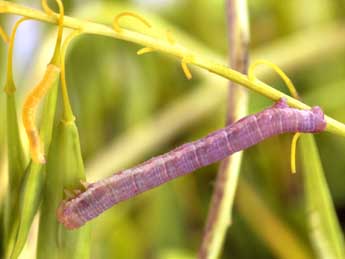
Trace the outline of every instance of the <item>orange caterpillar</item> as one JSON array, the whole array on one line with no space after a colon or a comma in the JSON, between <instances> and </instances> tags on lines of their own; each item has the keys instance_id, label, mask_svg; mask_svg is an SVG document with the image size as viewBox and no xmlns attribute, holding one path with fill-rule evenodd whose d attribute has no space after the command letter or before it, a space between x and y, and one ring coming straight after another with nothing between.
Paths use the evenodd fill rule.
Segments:
<instances>
[{"instance_id":1,"label":"orange caterpillar","mask_svg":"<svg viewBox=\"0 0 345 259\"><path fill-rule=\"evenodd\" d=\"M44 75L42 79L31 91L26 98L24 102L22 114L23 124L27 135L29 140L30 150L32 160L36 163L40 163L42 164L46 162L44 152L44 147L41 142L38 130L35 124L35 114L38 105L40 101L46 94L51 87L59 80L60 74L60 55L61 41L63 32L64 12L64 8L61 0L56 0L59 7L60 14L58 19L58 23L59 27L56 45L53 57L50 64L49 63L47 67ZM41 3L43 8L48 15L54 15L54 13L49 7L46 0L42 0Z\"/></svg>"},{"instance_id":2,"label":"orange caterpillar","mask_svg":"<svg viewBox=\"0 0 345 259\"><path fill-rule=\"evenodd\" d=\"M23 122L29 140L31 156L34 162L39 163L45 163L44 148L40 140L40 139L37 127L35 125L35 112L40 101L44 96L50 88L59 78L60 72L60 68L53 64L48 64L46 72L43 78L29 94L24 102L22 114Z\"/></svg>"}]
</instances>

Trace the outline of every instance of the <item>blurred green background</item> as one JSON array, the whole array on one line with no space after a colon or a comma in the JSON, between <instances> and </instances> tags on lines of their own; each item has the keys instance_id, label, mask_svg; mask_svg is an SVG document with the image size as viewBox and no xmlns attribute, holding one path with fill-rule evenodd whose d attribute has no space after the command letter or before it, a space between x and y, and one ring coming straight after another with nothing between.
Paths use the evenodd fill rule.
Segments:
<instances>
[{"instance_id":1,"label":"blurred green background","mask_svg":"<svg viewBox=\"0 0 345 259\"><path fill-rule=\"evenodd\" d=\"M78 38L70 48L66 66L67 81L81 141L83 156L89 181L96 180L165 152L181 144L201 137L225 124L225 113L226 81L192 66L193 80L188 81L182 72L178 60L160 53L151 53L140 57L136 55L139 46L109 38L91 35L86 35ZM285 1L263 0L248 0L251 32L251 61L260 58L274 62L287 72L305 102L310 105L320 105L327 114L341 121L345 121L345 2L341 0L295 0ZM105 213L92 222L92 258L194 258L200 244L218 165L214 164L120 204ZM276 223L286 229L304 246L311 247L307 233L305 209L303 205L303 181L300 166L297 175L290 175L290 134L269 139L245 152L241 173L241 181L232 224L228 232L222 258L285 258L277 252L273 239L284 240L272 225ZM178 41L215 57L227 61L227 46L225 6L225 0L160 0L100 1L72 0L64 2L67 15L110 24L114 15L120 11L133 10L147 18L157 28L170 29ZM20 26L16 42L14 63L18 94L18 111L27 92L40 78L52 54L56 32L55 26L30 21ZM328 182L341 224L345 229L345 164L341 156L345 151L345 139L324 132L316 138ZM6 191L5 126L5 94L0 94L0 200ZM261 79L282 91L287 92L284 85L269 68L256 73ZM257 112L271 104L269 99L250 93L250 113ZM31 258L35 250L37 222L35 222L29 240L20 258ZM1 43L1 84L4 85L7 46ZM1 23L9 32L17 16L1 16ZM14 1L40 9L39 1ZM290 249L280 242L281 250ZM264 214L258 207L267 209Z\"/></svg>"}]
</instances>

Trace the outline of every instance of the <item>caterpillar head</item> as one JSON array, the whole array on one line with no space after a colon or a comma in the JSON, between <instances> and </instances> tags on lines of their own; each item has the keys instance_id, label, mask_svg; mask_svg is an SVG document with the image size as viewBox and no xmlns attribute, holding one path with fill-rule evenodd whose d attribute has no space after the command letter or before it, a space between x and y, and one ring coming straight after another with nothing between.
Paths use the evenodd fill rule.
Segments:
<instances>
[{"instance_id":1,"label":"caterpillar head","mask_svg":"<svg viewBox=\"0 0 345 259\"><path fill-rule=\"evenodd\" d=\"M56 216L57 216L58 221L62 224L68 229L72 230L73 229L79 228L81 226L85 223L74 210L73 208L75 208L73 206L69 206L72 201L68 201L64 200L60 205L57 210Z\"/></svg>"},{"instance_id":2,"label":"caterpillar head","mask_svg":"<svg viewBox=\"0 0 345 259\"><path fill-rule=\"evenodd\" d=\"M325 117L324 114L323 110L318 106L313 106L315 107L312 107L311 111L314 115L315 127L315 131L313 132L321 132L325 130L327 124L324 117Z\"/></svg>"}]
</instances>

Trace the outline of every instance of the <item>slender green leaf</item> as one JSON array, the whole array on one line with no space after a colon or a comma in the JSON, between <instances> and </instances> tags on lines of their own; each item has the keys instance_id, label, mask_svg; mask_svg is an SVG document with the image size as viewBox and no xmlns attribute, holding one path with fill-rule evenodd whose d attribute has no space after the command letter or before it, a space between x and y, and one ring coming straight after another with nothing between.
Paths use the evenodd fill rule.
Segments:
<instances>
[{"instance_id":1,"label":"slender green leaf","mask_svg":"<svg viewBox=\"0 0 345 259\"><path fill-rule=\"evenodd\" d=\"M306 196L306 203L308 214L310 237L317 253L319 259L345 259L345 254L344 239L332 201L332 199L327 184L316 144L313 136L309 134L307 135L303 135L301 139L301 146L303 157L303 167Z\"/></svg>"}]
</instances>

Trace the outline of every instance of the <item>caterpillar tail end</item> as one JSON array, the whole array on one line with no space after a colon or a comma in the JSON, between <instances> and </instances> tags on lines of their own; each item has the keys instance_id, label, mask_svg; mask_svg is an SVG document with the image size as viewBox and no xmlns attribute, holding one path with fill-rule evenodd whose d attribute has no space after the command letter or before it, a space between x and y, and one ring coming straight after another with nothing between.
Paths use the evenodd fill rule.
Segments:
<instances>
[{"instance_id":1,"label":"caterpillar tail end","mask_svg":"<svg viewBox=\"0 0 345 259\"><path fill-rule=\"evenodd\" d=\"M31 153L31 157L34 162L40 164L44 164L46 163L46 159L44 153L42 152L38 152L34 150Z\"/></svg>"},{"instance_id":2,"label":"caterpillar tail end","mask_svg":"<svg viewBox=\"0 0 345 259\"><path fill-rule=\"evenodd\" d=\"M27 129L26 130L29 142L30 148L30 152L32 161L39 164L45 164L46 162L46 160L44 152L44 148L41 141L37 130L35 128L31 130ZM25 125L25 120L24 123Z\"/></svg>"}]
</instances>

